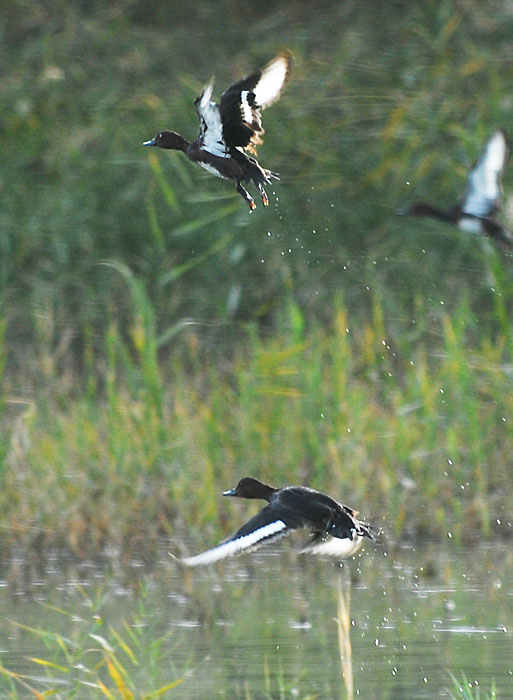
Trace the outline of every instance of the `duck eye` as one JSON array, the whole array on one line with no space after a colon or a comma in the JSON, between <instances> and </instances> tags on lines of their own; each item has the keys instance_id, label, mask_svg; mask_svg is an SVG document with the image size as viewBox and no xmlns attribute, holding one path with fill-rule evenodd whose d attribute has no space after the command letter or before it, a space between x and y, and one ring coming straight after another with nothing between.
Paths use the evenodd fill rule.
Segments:
<instances>
[{"instance_id":1,"label":"duck eye","mask_svg":"<svg viewBox=\"0 0 513 700\"><path fill-rule=\"evenodd\" d=\"M160 139L163 138L163 132L160 132L158 135L159 140Z\"/></svg>"}]
</instances>

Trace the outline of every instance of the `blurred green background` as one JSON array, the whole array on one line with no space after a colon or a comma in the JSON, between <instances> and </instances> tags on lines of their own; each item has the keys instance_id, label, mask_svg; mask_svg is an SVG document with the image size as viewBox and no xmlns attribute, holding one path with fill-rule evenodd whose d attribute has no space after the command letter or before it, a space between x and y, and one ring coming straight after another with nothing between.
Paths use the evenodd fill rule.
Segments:
<instances>
[{"instance_id":1,"label":"blurred green background","mask_svg":"<svg viewBox=\"0 0 513 700\"><path fill-rule=\"evenodd\" d=\"M1 43L0 284L3 359L0 512L4 560L19 546L62 545L82 556L113 542L129 550L144 543L146 552L161 534L207 532L203 539L229 533L233 505L220 502L219 493L247 473L278 483L309 483L360 509L393 537L509 537L508 506L512 496L512 258L484 240L430 220L404 220L394 212L417 197L450 206L464 193L466 173L490 133L500 125L512 134L513 9L510 3L471 0L373 3L294 2L246 4L229 0L193 3L121 1L105 3L4 1L0 16ZM145 149L140 144L166 126L194 139L198 126L192 102L214 72L217 94L285 48L292 50L296 65L280 101L264 114L265 142L258 151L261 164L282 174L270 193L271 207L250 214L232 184L210 177L179 154ZM512 171L506 169L504 221L513 224Z\"/></svg>"}]
</instances>

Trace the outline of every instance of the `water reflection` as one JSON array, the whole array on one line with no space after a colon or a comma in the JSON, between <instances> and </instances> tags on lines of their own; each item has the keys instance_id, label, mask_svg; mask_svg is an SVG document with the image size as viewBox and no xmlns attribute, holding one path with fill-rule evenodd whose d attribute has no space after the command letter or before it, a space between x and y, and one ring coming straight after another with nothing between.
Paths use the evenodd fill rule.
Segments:
<instances>
[{"instance_id":1,"label":"water reflection","mask_svg":"<svg viewBox=\"0 0 513 700\"><path fill-rule=\"evenodd\" d=\"M388 553L367 550L341 567L330 562L275 551L243 557L212 567L185 572L167 558L168 543L163 543L159 563L151 573L136 566L124 571L112 565L110 573L95 565L75 566L67 578L53 561L45 578L17 590L5 585L0 589L1 663L7 670L23 674L39 692L55 689L67 697L60 684L65 681L70 695L84 689L84 683L98 683L98 675L107 688L117 689L108 669L109 652L97 640L103 639L129 675L132 691L141 695L180 680L179 698L300 698L444 698L452 687L451 672L459 679L464 672L470 682L479 681L483 698L495 679L499 697L506 697L513 683L513 662L503 651L512 646L513 598L510 586L513 555L504 547L491 550L403 549ZM40 658L67 669L36 667L32 658ZM34 697L29 691L17 686L17 697ZM69 648L58 641L60 635L70 643Z\"/></svg>"},{"instance_id":2,"label":"water reflection","mask_svg":"<svg viewBox=\"0 0 513 700\"><path fill-rule=\"evenodd\" d=\"M354 696L353 671L353 665L351 639L350 634L351 629L350 608L350 589L351 583L349 575L343 577L341 572L339 576L338 605L337 621L338 637L338 644L346 693L347 700L353 700Z\"/></svg>"}]
</instances>

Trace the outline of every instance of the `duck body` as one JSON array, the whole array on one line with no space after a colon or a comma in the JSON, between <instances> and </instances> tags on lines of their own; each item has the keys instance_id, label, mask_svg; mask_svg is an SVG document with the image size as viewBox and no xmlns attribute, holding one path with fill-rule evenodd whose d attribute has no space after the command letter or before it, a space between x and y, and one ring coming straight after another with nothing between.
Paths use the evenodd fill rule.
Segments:
<instances>
[{"instance_id":1,"label":"duck body","mask_svg":"<svg viewBox=\"0 0 513 700\"><path fill-rule=\"evenodd\" d=\"M486 143L480 156L468 175L467 190L461 202L449 209L442 209L425 202L415 202L398 213L405 215L434 218L457 226L460 230L489 237L505 247L513 247L513 235L493 217L499 212L502 198L502 174L510 152L510 143L504 130L497 129Z\"/></svg>"},{"instance_id":2,"label":"duck body","mask_svg":"<svg viewBox=\"0 0 513 700\"><path fill-rule=\"evenodd\" d=\"M257 160L245 151L256 153L256 146L262 143L263 130L260 112L275 102L279 97L290 72L291 60L289 54L283 53L276 57L261 70L253 73L230 87L223 93L219 104L211 100L214 83L213 77L194 103L200 122L200 130L197 139L191 143L174 131L164 130L142 145L183 151L188 158L216 176L236 181L236 189L253 211L256 207L253 199L241 182L252 182L258 188L263 205L268 206L269 202L264 186L270 184L272 178L279 179L277 174L260 166Z\"/></svg>"},{"instance_id":3,"label":"duck body","mask_svg":"<svg viewBox=\"0 0 513 700\"><path fill-rule=\"evenodd\" d=\"M338 502L329 496L313 489L303 486L288 486L280 489L276 489L250 477L245 477L233 488L222 495L266 500L269 504L246 523L232 536L216 547L193 557L181 559L188 566L193 566L212 563L239 553L252 551L267 543L275 541L295 530L306 529L312 533L312 539L300 552L345 558L357 552L365 538L374 539L371 526L358 520L356 511Z\"/></svg>"}]
</instances>

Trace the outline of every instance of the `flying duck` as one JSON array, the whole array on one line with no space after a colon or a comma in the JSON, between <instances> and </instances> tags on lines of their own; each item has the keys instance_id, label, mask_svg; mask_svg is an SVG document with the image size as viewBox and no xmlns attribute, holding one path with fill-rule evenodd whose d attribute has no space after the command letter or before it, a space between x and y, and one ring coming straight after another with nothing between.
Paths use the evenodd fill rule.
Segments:
<instances>
[{"instance_id":1,"label":"flying duck","mask_svg":"<svg viewBox=\"0 0 513 700\"><path fill-rule=\"evenodd\" d=\"M289 486L279 489L267 485L251 477L246 477L241 479L234 488L224 492L223 496L234 496L249 499L261 499L269 502L261 511L247 522L234 534L219 545L200 554L179 560L189 567L214 563L240 553L254 551L263 545L277 540L294 530L307 529L313 534L312 539L300 552L336 557L340 559L351 556L356 553L363 543L364 538L374 539L371 526L357 519L358 512L342 504L325 494L304 486Z\"/></svg>"},{"instance_id":2,"label":"flying duck","mask_svg":"<svg viewBox=\"0 0 513 700\"><path fill-rule=\"evenodd\" d=\"M485 235L508 247L513 247L513 235L493 218L500 210L502 195L502 189L501 180L504 168L509 155L510 145L507 135L503 129L497 129L486 143L480 156L468 175L467 189L462 201L449 209L441 209L430 204L422 202L414 203L399 212L400 214L435 218L455 225L463 231Z\"/></svg>"},{"instance_id":3,"label":"flying duck","mask_svg":"<svg viewBox=\"0 0 513 700\"><path fill-rule=\"evenodd\" d=\"M264 186L270 184L272 178L280 179L277 174L260 166L257 160L244 151L256 154L256 146L262 143L264 131L260 112L278 100L291 69L291 56L287 53L280 53L263 68L242 79L223 92L219 103L211 101L214 84L214 76L205 86L200 96L195 100L194 105L200 121L200 128L198 138L191 143L174 131L164 130L142 145L183 151L190 160L197 163L209 172L221 178L235 180L237 190L248 204L252 212L256 207L253 199L241 182L252 182L258 188L263 205L268 207L269 201Z\"/></svg>"}]
</instances>

